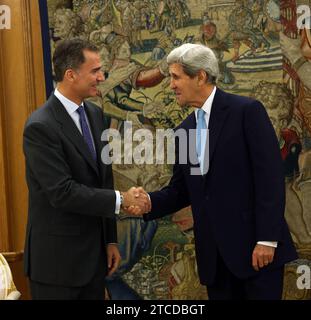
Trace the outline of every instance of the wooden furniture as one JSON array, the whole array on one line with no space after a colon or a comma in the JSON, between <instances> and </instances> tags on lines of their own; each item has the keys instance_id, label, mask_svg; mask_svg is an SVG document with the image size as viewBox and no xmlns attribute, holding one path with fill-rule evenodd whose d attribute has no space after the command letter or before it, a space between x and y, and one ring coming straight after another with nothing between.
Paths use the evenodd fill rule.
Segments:
<instances>
[{"instance_id":1,"label":"wooden furniture","mask_svg":"<svg viewBox=\"0 0 311 320\"><path fill-rule=\"evenodd\" d=\"M9 6L11 11L11 30L4 29L0 31L0 163L0 249L9 263L13 274L13 278L22 294L21 299L28 298L27 283L22 271L23 257L22 251L24 246L25 229L27 218L27 190L25 178L24 159L22 148L22 139L24 124L29 114L45 101L45 86L39 10L38 1L18 0L2 0L1 4Z\"/></svg>"}]
</instances>

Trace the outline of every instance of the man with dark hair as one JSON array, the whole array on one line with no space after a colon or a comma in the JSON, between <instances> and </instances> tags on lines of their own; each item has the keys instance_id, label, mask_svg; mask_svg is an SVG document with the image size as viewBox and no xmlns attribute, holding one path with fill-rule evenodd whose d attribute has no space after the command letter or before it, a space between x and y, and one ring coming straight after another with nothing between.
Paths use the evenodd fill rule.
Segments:
<instances>
[{"instance_id":1,"label":"man with dark hair","mask_svg":"<svg viewBox=\"0 0 311 320\"><path fill-rule=\"evenodd\" d=\"M105 145L101 138L101 134L107 127L101 109L84 99L95 96L97 92L97 85L105 79L101 69L100 57L97 48L85 40L75 39L62 41L55 51L53 59L57 87L46 103L32 114L27 121L24 130L24 152L26 160L26 175L29 192L29 209L25 248L25 271L30 280L32 299L104 299L104 282L106 274L111 274L118 268L120 256L117 246L115 214L118 214L121 206L125 208L131 205L139 205L148 210L148 202L146 196L138 196L135 187L123 193L113 190L113 180L111 166L100 161L101 152Z\"/></svg>"},{"instance_id":2,"label":"man with dark hair","mask_svg":"<svg viewBox=\"0 0 311 320\"><path fill-rule=\"evenodd\" d=\"M98 49L93 43L79 39L74 39L71 41L62 41L57 47L54 53L53 57L54 75L55 73L54 79L56 82L60 82L63 80L66 70L70 68L77 69L81 64L85 62L86 56L85 58L84 50L89 51L94 53L98 53L99 51Z\"/></svg>"}]
</instances>

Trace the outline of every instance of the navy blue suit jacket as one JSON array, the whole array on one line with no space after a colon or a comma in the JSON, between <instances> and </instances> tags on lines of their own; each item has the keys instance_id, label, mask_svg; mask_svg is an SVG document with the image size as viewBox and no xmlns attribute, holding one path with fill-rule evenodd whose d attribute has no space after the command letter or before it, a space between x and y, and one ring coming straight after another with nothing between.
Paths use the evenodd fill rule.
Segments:
<instances>
[{"instance_id":1,"label":"navy blue suit jacket","mask_svg":"<svg viewBox=\"0 0 311 320\"><path fill-rule=\"evenodd\" d=\"M187 164L178 164L179 147L176 142L176 162L170 184L160 191L151 193L152 211L143 217L147 220L158 218L177 211L191 204L194 221L194 233L199 276L202 284L213 284L217 267L217 255L220 254L223 260L231 272L241 279L250 277L256 274L252 266L252 253L257 241L278 241L273 263L265 268L274 268L297 258L295 249L284 217L285 197L285 189L279 145L273 128L266 112L261 103L250 98L230 94L217 89L212 107L209 124L209 169L206 175L191 175L190 170L192 166L189 156ZM191 113L177 129L183 128L189 133L190 129L196 129L195 113Z\"/></svg>"}]
</instances>

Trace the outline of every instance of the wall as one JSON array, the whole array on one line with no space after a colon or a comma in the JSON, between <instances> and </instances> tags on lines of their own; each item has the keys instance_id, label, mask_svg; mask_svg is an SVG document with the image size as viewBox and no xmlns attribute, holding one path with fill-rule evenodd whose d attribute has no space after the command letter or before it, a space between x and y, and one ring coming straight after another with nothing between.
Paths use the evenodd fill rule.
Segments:
<instances>
[{"instance_id":1,"label":"wall","mask_svg":"<svg viewBox=\"0 0 311 320\"><path fill-rule=\"evenodd\" d=\"M36 107L45 101L45 83L43 71L39 10L37 1L16 0L1 1L0 5L8 5L11 10L11 30L4 29L0 30L0 121L1 125L0 132L0 183L1 187L0 198L0 252L4 253L11 265L16 286L22 293L22 300L29 297L26 281L22 271L23 251L27 213L27 190L24 171L24 159L22 151L22 136L24 124L28 116Z\"/></svg>"},{"instance_id":2,"label":"wall","mask_svg":"<svg viewBox=\"0 0 311 320\"><path fill-rule=\"evenodd\" d=\"M148 88L137 87L136 77L140 67L155 70L158 65L164 66L163 61L170 50L184 42L202 43L211 47L220 61L221 76L217 86L226 91L259 99L265 106L278 136L282 155L286 182L287 202L285 215L300 258L311 260L311 182L311 131L310 102L311 72L303 71L310 67L311 62L301 65L294 63L301 57L300 44L301 35L296 25L297 18L296 9L301 2L310 5L310 1L281 0L256 1L198 0L172 1L168 0L130 1L81 0L63 1L48 0L52 50L59 40L74 37L90 39L100 48L104 66L115 80L114 88L105 88L105 82L101 87L103 99L96 101L107 116L112 118L112 128L122 128L122 120L132 120L134 129L147 128L152 130L174 128L191 112L191 108L179 108L165 78L159 85ZM108 286L112 297L134 298L138 296L149 299L206 299L206 290L199 285L196 273L191 210L187 208L156 222L147 222L122 215L118 219L118 233L123 262ZM158 190L169 181L172 167L165 165L134 165L114 164L113 169L116 190L125 190L132 185L141 185L148 191ZM296 287L295 281L289 281L286 271L284 298L289 299L296 295L287 293ZM305 54L311 56L308 41L310 33L304 39ZM135 65L124 82L121 75L127 66L129 71ZM127 283L134 290L127 290L126 284L120 291L115 284ZM296 265L288 266L296 271Z\"/></svg>"}]
</instances>

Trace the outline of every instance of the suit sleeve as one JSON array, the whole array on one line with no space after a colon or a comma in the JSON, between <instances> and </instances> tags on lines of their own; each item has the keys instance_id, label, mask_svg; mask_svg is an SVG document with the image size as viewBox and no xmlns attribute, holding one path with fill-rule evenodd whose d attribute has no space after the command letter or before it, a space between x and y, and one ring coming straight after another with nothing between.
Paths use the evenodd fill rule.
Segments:
<instances>
[{"instance_id":1,"label":"suit sleeve","mask_svg":"<svg viewBox=\"0 0 311 320\"><path fill-rule=\"evenodd\" d=\"M61 145L61 141L53 130L42 122L33 122L25 126L23 146L27 164L39 185L38 187L44 192L51 205L56 208L85 215L102 216L108 218L114 218L115 206L115 190L92 188L76 182L73 178Z\"/></svg>"},{"instance_id":2,"label":"suit sleeve","mask_svg":"<svg viewBox=\"0 0 311 320\"><path fill-rule=\"evenodd\" d=\"M169 214L176 212L181 209L190 205L189 196L183 171L182 166L178 162L178 153L179 155L178 147L177 138L175 141L175 155L176 162L173 169L173 174L168 186L163 188L162 190L150 193L150 197L152 205L152 209L150 213L143 216L146 221L162 217Z\"/></svg>"},{"instance_id":3,"label":"suit sleeve","mask_svg":"<svg viewBox=\"0 0 311 320\"><path fill-rule=\"evenodd\" d=\"M255 208L254 208L256 223L256 241L280 241L282 238L282 229L284 217L285 201L285 190L284 177L281 156L278 141L273 127L263 105L259 101L255 101L245 108L244 126L252 167L254 186Z\"/></svg>"},{"instance_id":4,"label":"suit sleeve","mask_svg":"<svg viewBox=\"0 0 311 320\"><path fill-rule=\"evenodd\" d=\"M103 227L105 231L105 240L106 244L113 243L118 243L116 215L115 214L113 218L107 218L103 217ZM114 190L114 183L113 176L112 167L111 165L106 168L105 182L106 188ZM103 126L104 131L110 127L111 118L104 114L103 110L95 106L98 111L99 109L99 116L102 118Z\"/></svg>"}]
</instances>

